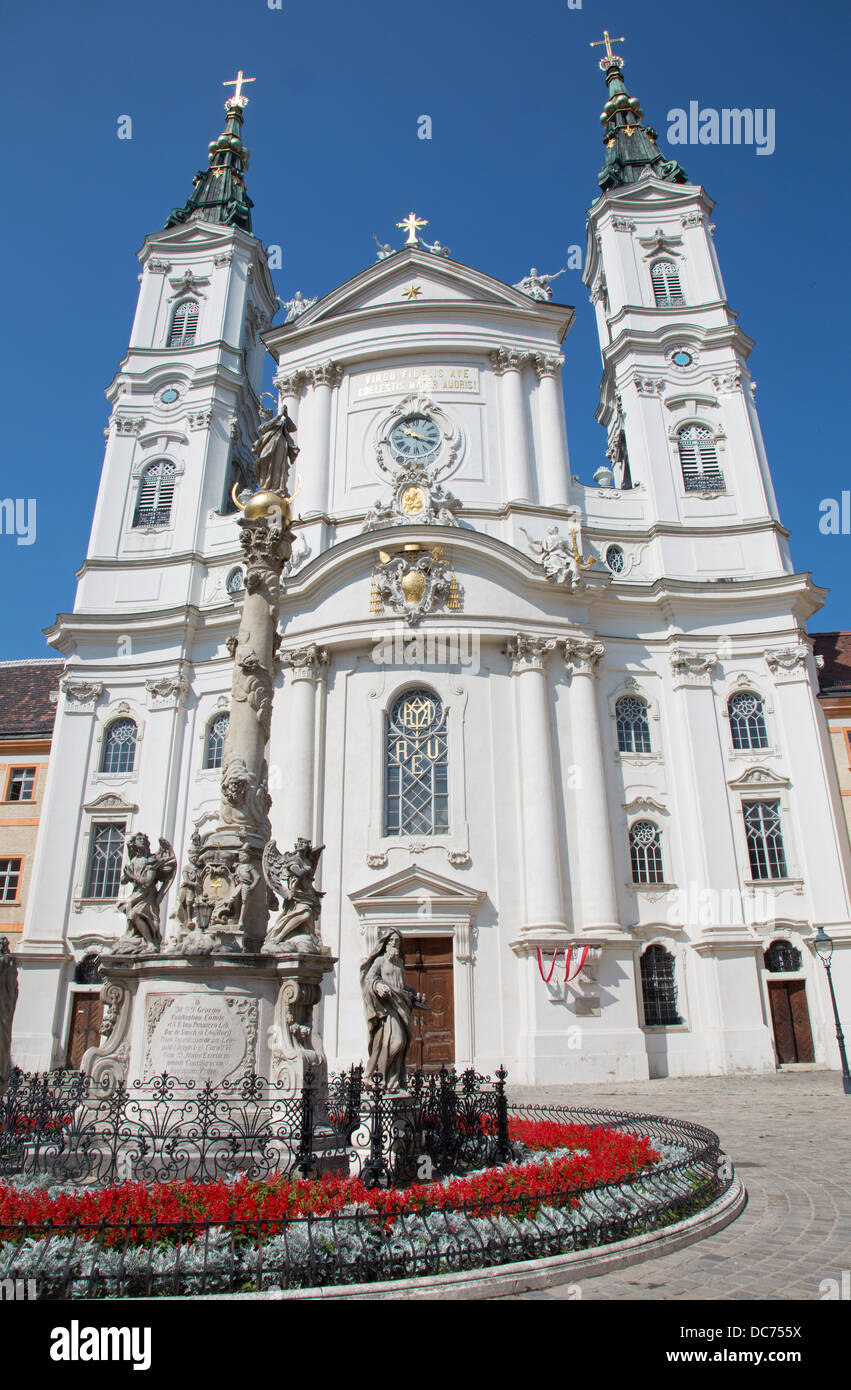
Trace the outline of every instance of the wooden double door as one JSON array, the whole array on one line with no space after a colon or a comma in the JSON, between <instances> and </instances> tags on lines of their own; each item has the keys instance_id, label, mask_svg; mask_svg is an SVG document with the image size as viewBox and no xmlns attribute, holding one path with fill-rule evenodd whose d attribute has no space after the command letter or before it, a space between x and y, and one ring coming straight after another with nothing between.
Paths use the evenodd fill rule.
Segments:
<instances>
[{"instance_id":1,"label":"wooden double door","mask_svg":"<svg viewBox=\"0 0 851 1390\"><path fill-rule=\"evenodd\" d=\"M768 980L768 988L770 1009L778 1064L799 1063L810 1063L814 1061L814 1050L804 980Z\"/></svg>"},{"instance_id":2,"label":"wooden double door","mask_svg":"<svg viewBox=\"0 0 851 1390\"><path fill-rule=\"evenodd\" d=\"M76 992L72 995L70 1024L67 1051L67 1067L78 1069L83 1055L91 1047L99 1045L104 1007L98 990L89 992Z\"/></svg>"},{"instance_id":3,"label":"wooden double door","mask_svg":"<svg viewBox=\"0 0 851 1390\"><path fill-rule=\"evenodd\" d=\"M452 937L405 936L404 940L406 976L409 986L425 996L428 1006L425 1010L415 1009L413 1016L414 1037L407 1057L407 1066L412 1069L435 1069L443 1065L450 1066L455 1060L453 956Z\"/></svg>"}]
</instances>

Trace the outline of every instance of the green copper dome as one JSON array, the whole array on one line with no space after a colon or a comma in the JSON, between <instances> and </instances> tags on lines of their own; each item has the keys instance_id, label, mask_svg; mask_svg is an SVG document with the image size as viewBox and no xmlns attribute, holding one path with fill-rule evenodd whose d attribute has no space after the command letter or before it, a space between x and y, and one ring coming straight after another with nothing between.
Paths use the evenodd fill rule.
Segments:
<instances>
[{"instance_id":1,"label":"green copper dome","mask_svg":"<svg viewBox=\"0 0 851 1390\"><path fill-rule=\"evenodd\" d=\"M225 130L209 147L209 168L197 173L193 182L193 191L185 205L172 211L165 224L166 229L185 222L194 217L207 221L236 226L251 233L251 209L253 204L245 189L244 176L249 160L249 153L242 143L241 134L243 116L240 102L233 98L226 104L227 118Z\"/></svg>"}]
</instances>

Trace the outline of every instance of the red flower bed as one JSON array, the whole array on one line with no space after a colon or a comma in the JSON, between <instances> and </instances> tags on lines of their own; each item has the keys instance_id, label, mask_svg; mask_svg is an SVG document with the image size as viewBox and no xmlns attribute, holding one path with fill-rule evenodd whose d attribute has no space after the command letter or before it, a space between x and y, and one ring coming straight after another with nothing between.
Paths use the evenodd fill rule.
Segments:
<instances>
[{"instance_id":1,"label":"red flower bed","mask_svg":"<svg viewBox=\"0 0 851 1390\"><path fill-rule=\"evenodd\" d=\"M108 1188L49 1197L45 1192L20 1193L0 1182L0 1226L8 1228L22 1222L27 1226L114 1223L123 1226L106 1243L149 1238L154 1218L159 1226L168 1223L208 1222L216 1224L263 1221L268 1234L275 1228L266 1225L306 1216L333 1214L354 1203L373 1209L388 1221L403 1213L463 1208L474 1214L500 1202L509 1214L534 1209L544 1201L578 1202L578 1193L587 1188L621 1180L659 1160L648 1139L604 1128L515 1120L509 1125L512 1137L535 1148L582 1148L588 1153L564 1155L547 1161L492 1169L442 1184L414 1184L402 1189L366 1189L359 1178L327 1175L318 1180L296 1179L280 1176L261 1181L242 1177L235 1182L125 1183Z\"/></svg>"}]
</instances>

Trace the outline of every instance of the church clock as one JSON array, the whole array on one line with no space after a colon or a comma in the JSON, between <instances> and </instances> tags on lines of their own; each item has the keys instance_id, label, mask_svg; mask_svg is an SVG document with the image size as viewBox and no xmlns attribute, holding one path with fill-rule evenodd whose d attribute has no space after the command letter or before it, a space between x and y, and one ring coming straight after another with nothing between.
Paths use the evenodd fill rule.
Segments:
<instances>
[{"instance_id":1,"label":"church clock","mask_svg":"<svg viewBox=\"0 0 851 1390\"><path fill-rule=\"evenodd\" d=\"M441 431L436 422L425 415L416 414L403 419L394 426L389 435L389 444L391 452L397 461L405 463L422 463L431 461L439 452L441 444Z\"/></svg>"}]
</instances>

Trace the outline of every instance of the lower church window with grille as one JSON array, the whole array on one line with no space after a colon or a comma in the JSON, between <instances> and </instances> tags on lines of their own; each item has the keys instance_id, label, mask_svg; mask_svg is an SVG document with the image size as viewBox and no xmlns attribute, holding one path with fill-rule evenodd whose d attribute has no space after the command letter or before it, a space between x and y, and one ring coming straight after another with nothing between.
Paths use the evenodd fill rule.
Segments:
<instances>
[{"instance_id":1,"label":"lower church window with grille","mask_svg":"<svg viewBox=\"0 0 851 1390\"><path fill-rule=\"evenodd\" d=\"M641 957L640 965L645 1027L680 1025L683 1021L678 1011L674 956L661 944L655 944L648 947Z\"/></svg>"},{"instance_id":2,"label":"lower church window with grille","mask_svg":"<svg viewBox=\"0 0 851 1390\"><path fill-rule=\"evenodd\" d=\"M664 883L664 875L661 848L661 831L654 823L647 821L636 822L631 828L629 836L633 883Z\"/></svg>"},{"instance_id":3,"label":"lower church window with grille","mask_svg":"<svg viewBox=\"0 0 851 1390\"><path fill-rule=\"evenodd\" d=\"M124 848L125 828L123 823L95 824L92 827L86 883L85 897L97 899L110 899L118 897Z\"/></svg>"},{"instance_id":4,"label":"lower church window with grille","mask_svg":"<svg viewBox=\"0 0 851 1390\"><path fill-rule=\"evenodd\" d=\"M787 870L779 810L779 801L745 802L743 807L748 851L752 878L756 880L787 878Z\"/></svg>"},{"instance_id":5,"label":"lower church window with grille","mask_svg":"<svg viewBox=\"0 0 851 1390\"><path fill-rule=\"evenodd\" d=\"M449 817L447 721L443 704L434 693L425 688L404 692L393 704L387 718L385 752L385 835L434 835L449 833Z\"/></svg>"}]
</instances>

